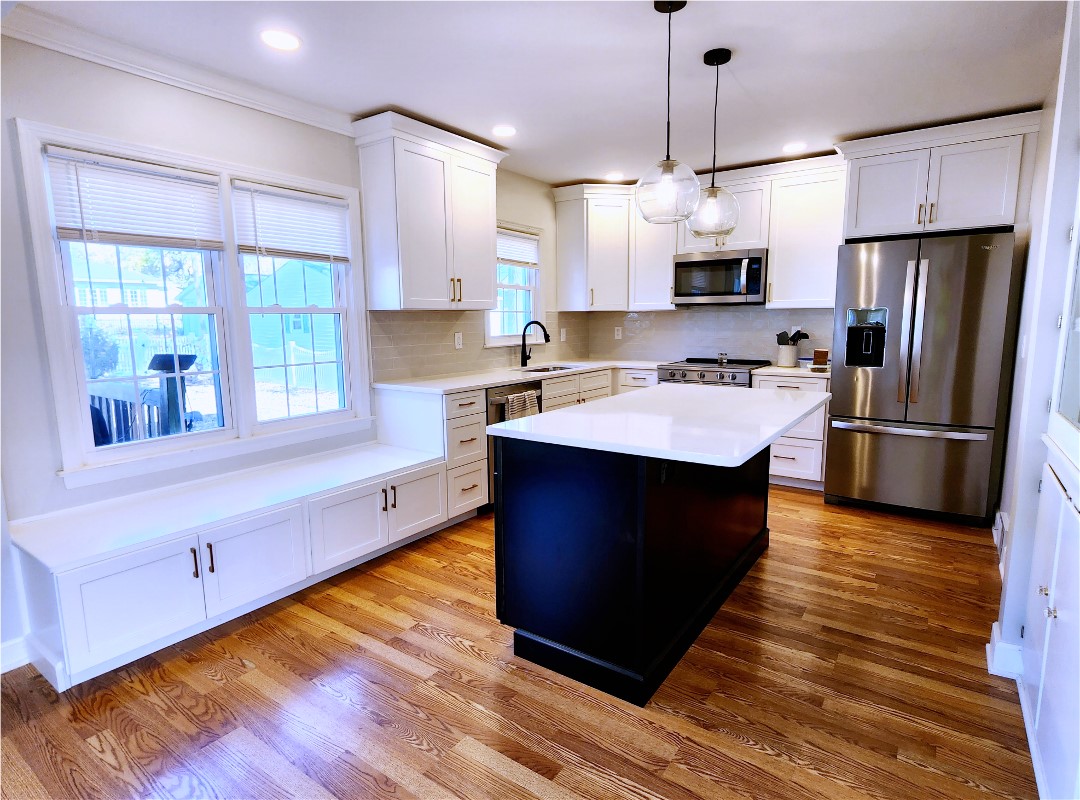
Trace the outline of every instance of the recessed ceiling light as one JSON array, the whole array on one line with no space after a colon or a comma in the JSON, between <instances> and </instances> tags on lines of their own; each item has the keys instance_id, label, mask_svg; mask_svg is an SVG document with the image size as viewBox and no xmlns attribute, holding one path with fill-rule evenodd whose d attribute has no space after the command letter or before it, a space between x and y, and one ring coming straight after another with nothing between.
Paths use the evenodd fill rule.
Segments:
<instances>
[{"instance_id":1,"label":"recessed ceiling light","mask_svg":"<svg viewBox=\"0 0 1080 800\"><path fill-rule=\"evenodd\" d=\"M624 181L624 173L618 171L614 171L605 175L604 177L605 181L614 182Z\"/></svg>"},{"instance_id":2,"label":"recessed ceiling light","mask_svg":"<svg viewBox=\"0 0 1080 800\"><path fill-rule=\"evenodd\" d=\"M510 137L516 135L516 127L506 124L495 125L492 130L492 134L497 137Z\"/></svg>"},{"instance_id":3,"label":"recessed ceiling light","mask_svg":"<svg viewBox=\"0 0 1080 800\"><path fill-rule=\"evenodd\" d=\"M784 145L782 149L785 154L795 154L803 152L807 149L807 144L802 141L793 141L795 142L790 142Z\"/></svg>"},{"instance_id":4,"label":"recessed ceiling light","mask_svg":"<svg viewBox=\"0 0 1080 800\"><path fill-rule=\"evenodd\" d=\"M290 51L297 50L300 46L300 39L295 35L286 31L276 30L265 30L261 32L260 37L263 43L272 48L284 51Z\"/></svg>"}]
</instances>

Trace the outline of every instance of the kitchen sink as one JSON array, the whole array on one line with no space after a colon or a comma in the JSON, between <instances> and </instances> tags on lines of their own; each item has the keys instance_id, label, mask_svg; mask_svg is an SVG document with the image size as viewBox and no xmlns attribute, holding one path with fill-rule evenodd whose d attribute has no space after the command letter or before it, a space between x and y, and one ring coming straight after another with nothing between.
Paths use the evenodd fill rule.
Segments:
<instances>
[{"instance_id":1,"label":"kitchen sink","mask_svg":"<svg viewBox=\"0 0 1080 800\"><path fill-rule=\"evenodd\" d=\"M544 365L546 366L528 367L519 368L521 372L551 372L574 369L578 367L570 365Z\"/></svg>"}]
</instances>

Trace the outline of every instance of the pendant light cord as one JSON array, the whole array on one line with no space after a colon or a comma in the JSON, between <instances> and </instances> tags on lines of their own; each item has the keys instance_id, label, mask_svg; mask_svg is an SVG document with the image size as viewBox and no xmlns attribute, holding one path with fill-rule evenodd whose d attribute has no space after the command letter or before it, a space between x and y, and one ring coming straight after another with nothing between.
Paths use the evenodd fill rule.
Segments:
<instances>
[{"instance_id":1,"label":"pendant light cord","mask_svg":"<svg viewBox=\"0 0 1080 800\"><path fill-rule=\"evenodd\" d=\"M667 54L667 108L666 131L666 151L665 160L671 161L670 150L670 134L671 130L670 115L671 79L671 27L672 13L669 9L668 14L668 31Z\"/></svg>"},{"instance_id":2,"label":"pendant light cord","mask_svg":"<svg viewBox=\"0 0 1080 800\"><path fill-rule=\"evenodd\" d=\"M715 188L716 157L717 147L717 127L718 105L719 65L716 66L716 86L714 98L714 115L713 138L713 147L712 168L710 188Z\"/></svg>"}]
</instances>

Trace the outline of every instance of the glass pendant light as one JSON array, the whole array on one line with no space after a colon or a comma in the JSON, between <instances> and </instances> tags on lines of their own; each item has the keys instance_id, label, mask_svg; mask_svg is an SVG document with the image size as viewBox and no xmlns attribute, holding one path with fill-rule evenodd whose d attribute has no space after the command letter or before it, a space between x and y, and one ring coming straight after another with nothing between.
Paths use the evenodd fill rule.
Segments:
<instances>
[{"instance_id":1,"label":"glass pendant light","mask_svg":"<svg viewBox=\"0 0 1080 800\"><path fill-rule=\"evenodd\" d=\"M645 221L651 223L673 223L685 220L691 215L697 206L700 194L700 185L696 174L687 166L671 159L670 150L671 14L685 7L686 2L658 2L653 3L655 11L668 14L667 99L666 157L645 172L635 186L635 196L639 212Z\"/></svg>"},{"instance_id":2,"label":"glass pendant light","mask_svg":"<svg viewBox=\"0 0 1080 800\"><path fill-rule=\"evenodd\" d=\"M731 58L731 51L722 47L705 52L704 63L716 68L716 86L714 102L713 153L711 182L709 187L701 189L699 204L687 221L687 229L695 238L713 238L730 234L738 224L740 211L738 200L734 195L724 188L715 186L719 72L719 66L728 63Z\"/></svg>"}]
</instances>

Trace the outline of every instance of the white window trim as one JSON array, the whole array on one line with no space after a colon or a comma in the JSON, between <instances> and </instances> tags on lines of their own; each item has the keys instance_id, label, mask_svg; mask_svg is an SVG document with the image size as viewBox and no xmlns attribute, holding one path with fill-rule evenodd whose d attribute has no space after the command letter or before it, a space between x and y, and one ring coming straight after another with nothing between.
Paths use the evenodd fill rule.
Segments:
<instances>
[{"instance_id":1,"label":"white window trim","mask_svg":"<svg viewBox=\"0 0 1080 800\"><path fill-rule=\"evenodd\" d=\"M132 143L16 118L24 188L62 462L58 473L69 487L84 486L184 466L193 465L369 429L372 423L369 386L359 193L358 189ZM65 300L65 279L58 265L58 245L54 233L42 152L46 143L218 174L225 235L220 305L233 309L243 308L244 282L236 263L237 251L232 216L232 180L245 180L343 198L349 204L350 262L345 281L346 300L351 310L347 342L346 377L352 409L255 425L255 395L231 386L234 428L140 442L138 449L106 448L102 451L86 450L86 411L80 410L81 357ZM252 360L246 332L247 316L242 313L225 314L223 330L233 377L252 372Z\"/></svg>"},{"instance_id":2,"label":"white window trim","mask_svg":"<svg viewBox=\"0 0 1080 800\"><path fill-rule=\"evenodd\" d=\"M537 282L532 291L533 303L533 318L545 324L544 316L543 289L542 284L543 272L539 257L539 244L542 234L542 230L528 226L498 221L497 226L497 232L515 233L535 237L538 241L538 260L535 266L537 273ZM521 346L521 334L490 336L488 325L488 312L484 314L484 327L485 349L491 349ZM526 340L527 345L544 345L543 333L536 325L529 330Z\"/></svg>"}]
</instances>

